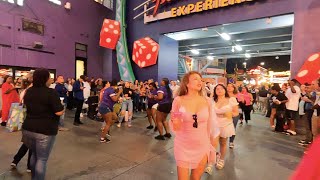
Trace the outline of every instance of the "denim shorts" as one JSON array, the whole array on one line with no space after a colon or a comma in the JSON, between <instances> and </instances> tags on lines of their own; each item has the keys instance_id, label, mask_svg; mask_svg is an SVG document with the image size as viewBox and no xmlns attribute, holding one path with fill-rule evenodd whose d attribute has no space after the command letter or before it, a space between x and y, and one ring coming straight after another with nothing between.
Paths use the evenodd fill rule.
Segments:
<instances>
[{"instance_id":1,"label":"denim shorts","mask_svg":"<svg viewBox=\"0 0 320 180\"><path fill-rule=\"evenodd\" d=\"M100 114L104 115L105 114L112 112L110 108L105 106L99 106L99 110L98 110Z\"/></svg>"}]
</instances>

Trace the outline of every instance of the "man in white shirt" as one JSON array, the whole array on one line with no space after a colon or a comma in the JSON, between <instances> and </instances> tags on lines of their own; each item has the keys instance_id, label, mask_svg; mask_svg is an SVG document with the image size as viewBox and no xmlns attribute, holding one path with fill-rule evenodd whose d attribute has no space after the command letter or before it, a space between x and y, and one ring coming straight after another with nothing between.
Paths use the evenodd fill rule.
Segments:
<instances>
[{"instance_id":1,"label":"man in white shirt","mask_svg":"<svg viewBox=\"0 0 320 180\"><path fill-rule=\"evenodd\" d=\"M86 78L83 82L83 86L84 88L83 92L84 100L83 109L88 109L89 105L88 107L87 101L90 96L91 90L90 81L89 83L89 79L87 76ZM80 117L83 117L83 113L82 114L81 112ZM86 110L85 112L87 112Z\"/></svg>"},{"instance_id":2,"label":"man in white shirt","mask_svg":"<svg viewBox=\"0 0 320 180\"><path fill-rule=\"evenodd\" d=\"M288 124L290 129L288 130L287 131L288 135L296 135L295 126L295 120L296 122L299 118L299 114L298 112L299 106L299 102L301 95L301 91L299 85L298 87L299 83L296 79L293 79L288 82L289 85L287 90L286 90L285 94L289 101L286 104L287 114Z\"/></svg>"},{"instance_id":3,"label":"man in white shirt","mask_svg":"<svg viewBox=\"0 0 320 180\"><path fill-rule=\"evenodd\" d=\"M173 97L174 99L177 95L178 97L178 94L180 86L178 85L177 85L176 81L171 81L170 84L171 84L170 88L172 92Z\"/></svg>"}]
</instances>

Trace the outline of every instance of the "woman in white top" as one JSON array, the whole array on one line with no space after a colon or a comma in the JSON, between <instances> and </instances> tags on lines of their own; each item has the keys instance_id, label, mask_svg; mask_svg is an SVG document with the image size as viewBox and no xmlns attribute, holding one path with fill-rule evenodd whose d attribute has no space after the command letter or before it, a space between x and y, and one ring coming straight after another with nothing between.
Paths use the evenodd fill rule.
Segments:
<instances>
[{"instance_id":1,"label":"woman in white top","mask_svg":"<svg viewBox=\"0 0 320 180\"><path fill-rule=\"evenodd\" d=\"M226 154L227 148L227 142L228 138L233 136L234 134L235 136L235 130L232 117L235 117L239 115L238 107L238 103L236 99L232 98L228 95L227 90L225 86L221 84L218 84L214 89L213 97L214 101L213 104L213 108L216 114L217 118L218 126L220 130L219 138L220 152L220 158L218 158L216 166L217 169L223 169L224 165L224 159Z\"/></svg>"},{"instance_id":2,"label":"woman in white top","mask_svg":"<svg viewBox=\"0 0 320 180\"><path fill-rule=\"evenodd\" d=\"M238 92L237 88L235 84L229 83L227 86L228 96L229 94L231 100L229 101L236 102L237 102L237 96ZM235 130L236 128L236 127L240 118L239 114L240 112L239 108L241 108L237 105L235 106L238 108L238 112L239 112L237 115L232 117L234 126ZM230 136L229 144L229 148L233 149L234 147L234 142L235 136L234 134L231 138Z\"/></svg>"}]
</instances>

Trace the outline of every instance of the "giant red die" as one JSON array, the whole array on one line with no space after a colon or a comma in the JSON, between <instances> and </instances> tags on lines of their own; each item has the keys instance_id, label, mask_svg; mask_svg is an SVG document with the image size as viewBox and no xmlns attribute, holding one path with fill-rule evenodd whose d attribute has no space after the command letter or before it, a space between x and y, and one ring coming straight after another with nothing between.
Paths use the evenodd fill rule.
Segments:
<instances>
[{"instance_id":1,"label":"giant red die","mask_svg":"<svg viewBox=\"0 0 320 180\"><path fill-rule=\"evenodd\" d=\"M100 40L99 42L100 46L111 49L115 49L120 37L120 23L117 21L112 20L108 19L105 19L103 23L102 28L100 34Z\"/></svg>"},{"instance_id":2,"label":"giant red die","mask_svg":"<svg viewBox=\"0 0 320 180\"><path fill-rule=\"evenodd\" d=\"M157 63L158 56L159 50L159 44L157 43L149 37L145 37L134 42L133 48L132 59L140 68L151 66Z\"/></svg>"},{"instance_id":3,"label":"giant red die","mask_svg":"<svg viewBox=\"0 0 320 180\"><path fill-rule=\"evenodd\" d=\"M320 52L312 55L307 59L295 78L302 84L307 83L307 82L310 83L314 80L318 79L320 76Z\"/></svg>"}]
</instances>

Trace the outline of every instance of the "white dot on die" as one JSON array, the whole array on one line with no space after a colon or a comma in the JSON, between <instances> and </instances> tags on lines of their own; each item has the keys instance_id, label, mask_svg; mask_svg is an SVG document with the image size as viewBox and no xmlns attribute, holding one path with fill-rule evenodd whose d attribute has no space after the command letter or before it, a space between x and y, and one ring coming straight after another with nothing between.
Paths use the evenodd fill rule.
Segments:
<instances>
[{"instance_id":1,"label":"white dot on die","mask_svg":"<svg viewBox=\"0 0 320 180\"><path fill-rule=\"evenodd\" d=\"M115 26L111 24L110 23L109 28L113 29L114 27Z\"/></svg>"},{"instance_id":2,"label":"white dot on die","mask_svg":"<svg viewBox=\"0 0 320 180\"><path fill-rule=\"evenodd\" d=\"M108 37L106 40L107 43L110 43L111 41L110 37L109 39Z\"/></svg>"},{"instance_id":3,"label":"white dot on die","mask_svg":"<svg viewBox=\"0 0 320 180\"><path fill-rule=\"evenodd\" d=\"M109 23L109 20L105 20L104 23Z\"/></svg>"},{"instance_id":4,"label":"white dot on die","mask_svg":"<svg viewBox=\"0 0 320 180\"><path fill-rule=\"evenodd\" d=\"M143 44L142 43L138 43L139 46L143 46Z\"/></svg>"},{"instance_id":5,"label":"white dot on die","mask_svg":"<svg viewBox=\"0 0 320 180\"><path fill-rule=\"evenodd\" d=\"M312 61L310 62L314 61L319 58L320 54L318 53L319 54L315 54L311 56L308 60L308 61Z\"/></svg>"},{"instance_id":6,"label":"white dot on die","mask_svg":"<svg viewBox=\"0 0 320 180\"><path fill-rule=\"evenodd\" d=\"M147 40L147 41L151 39L148 37L146 37L145 40Z\"/></svg>"},{"instance_id":7,"label":"white dot on die","mask_svg":"<svg viewBox=\"0 0 320 180\"><path fill-rule=\"evenodd\" d=\"M114 32L113 30L114 34L118 34L119 33L118 30L114 30Z\"/></svg>"},{"instance_id":8,"label":"white dot on die","mask_svg":"<svg viewBox=\"0 0 320 180\"><path fill-rule=\"evenodd\" d=\"M156 46L158 44L156 43L151 43L152 46Z\"/></svg>"},{"instance_id":9,"label":"white dot on die","mask_svg":"<svg viewBox=\"0 0 320 180\"><path fill-rule=\"evenodd\" d=\"M118 26L119 24L120 23L116 21L115 20L114 25Z\"/></svg>"},{"instance_id":10,"label":"white dot on die","mask_svg":"<svg viewBox=\"0 0 320 180\"><path fill-rule=\"evenodd\" d=\"M145 67L146 62L144 60L141 64L141 67Z\"/></svg>"},{"instance_id":11,"label":"white dot on die","mask_svg":"<svg viewBox=\"0 0 320 180\"><path fill-rule=\"evenodd\" d=\"M141 64L140 59L138 62L138 65L140 68Z\"/></svg>"},{"instance_id":12,"label":"white dot on die","mask_svg":"<svg viewBox=\"0 0 320 180\"><path fill-rule=\"evenodd\" d=\"M305 76L308 72L308 70L304 70L300 72L299 72L297 76L300 77L301 77Z\"/></svg>"},{"instance_id":13,"label":"white dot on die","mask_svg":"<svg viewBox=\"0 0 320 180\"><path fill-rule=\"evenodd\" d=\"M319 76L320 74L320 69L318 72Z\"/></svg>"},{"instance_id":14,"label":"white dot on die","mask_svg":"<svg viewBox=\"0 0 320 180\"><path fill-rule=\"evenodd\" d=\"M152 52L156 52L157 48L159 47L155 46L152 48Z\"/></svg>"},{"instance_id":15,"label":"white dot on die","mask_svg":"<svg viewBox=\"0 0 320 180\"><path fill-rule=\"evenodd\" d=\"M134 43L134 49L138 48L137 47L136 43L135 45Z\"/></svg>"},{"instance_id":16,"label":"white dot on die","mask_svg":"<svg viewBox=\"0 0 320 180\"><path fill-rule=\"evenodd\" d=\"M141 55L142 53L142 49L140 47L139 52Z\"/></svg>"},{"instance_id":17,"label":"white dot on die","mask_svg":"<svg viewBox=\"0 0 320 180\"><path fill-rule=\"evenodd\" d=\"M136 53L136 57L138 58L139 57L139 53L137 51Z\"/></svg>"},{"instance_id":18,"label":"white dot on die","mask_svg":"<svg viewBox=\"0 0 320 180\"><path fill-rule=\"evenodd\" d=\"M151 54L148 54L146 57L147 61L148 60L151 58Z\"/></svg>"},{"instance_id":19,"label":"white dot on die","mask_svg":"<svg viewBox=\"0 0 320 180\"><path fill-rule=\"evenodd\" d=\"M154 41L152 40L148 40L148 43L154 43Z\"/></svg>"},{"instance_id":20,"label":"white dot on die","mask_svg":"<svg viewBox=\"0 0 320 180\"><path fill-rule=\"evenodd\" d=\"M136 58L135 59L135 55L134 54L132 58L133 60L134 62Z\"/></svg>"},{"instance_id":21,"label":"white dot on die","mask_svg":"<svg viewBox=\"0 0 320 180\"><path fill-rule=\"evenodd\" d=\"M145 49L146 49L146 46L143 46L140 48Z\"/></svg>"},{"instance_id":22,"label":"white dot on die","mask_svg":"<svg viewBox=\"0 0 320 180\"><path fill-rule=\"evenodd\" d=\"M134 41L139 44L141 42L139 41Z\"/></svg>"},{"instance_id":23,"label":"white dot on die","mask_svg":"<svg viewBox=\"0 0 320 180\"><path fill-rule=\"evenodd\" d=\"M104 28L104 31L107 32L110 30L108 28Z\"/></svg>"}]
</instances>

